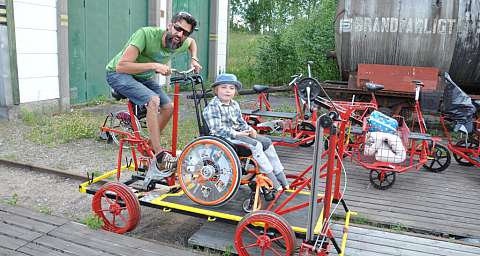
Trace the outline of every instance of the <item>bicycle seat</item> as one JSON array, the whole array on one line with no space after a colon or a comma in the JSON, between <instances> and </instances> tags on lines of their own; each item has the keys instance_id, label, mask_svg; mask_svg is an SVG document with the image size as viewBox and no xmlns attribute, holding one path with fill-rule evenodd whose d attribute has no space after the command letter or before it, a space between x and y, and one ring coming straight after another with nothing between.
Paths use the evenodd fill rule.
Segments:
<instances>
[{"instance_id":1,"label":"bicycle seat","mask_svg":"<svg viewBox=\"0 0 480 256\"><path fill-rule=\"evenodd\" d=\"M270 88L269 87L268 85L260 85L257 84L253 85L253 90L257 93L261 93L266 91Z\"/></svg>"},{"instance_id":2,"label":"bicycle seat","mask_svg":"<svg viewBox=\"0 0 480 256\"><path fill-rule=\"evenodd\" d=\"M126 99L127 97L117 92L113 89L111 89L111 93L112 97L116 99L117 100Z\"/></svg>"},{"instance_id":3,"label":"bicycle seat","mask_svg":"<svg viewBox=\"0 0 480 256\"><path fill-rule=\"evenodd\" d=\"M373 92L378 91L384 89L384 85L380 84L373 83L369 82L366 82L365 85L368 91L375 91Z\"/></svg>"}]
</instances>

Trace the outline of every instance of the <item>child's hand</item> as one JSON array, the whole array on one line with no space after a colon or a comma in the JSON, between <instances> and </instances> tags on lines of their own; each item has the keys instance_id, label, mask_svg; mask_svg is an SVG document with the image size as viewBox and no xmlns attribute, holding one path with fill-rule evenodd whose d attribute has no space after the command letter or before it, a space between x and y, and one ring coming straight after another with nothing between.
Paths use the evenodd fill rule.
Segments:
<instances>
[{"instance_id":1,"label":"child's hand","mask_svg":"<svg viewBox=\"0 0 480 256\"><path fill-rule=\"evenodd\" d=\"M248 136L246 137L250 136L250 131L238 131L240 132L236 132L235 137L246 136Z\"/></svg>"},{"instance_id":2,"label":"child's hand","mask_svg":"<svg viewBox=\"0 0 480 256\"><path fill-rule=\"evenodd\" d=\"M253 129L252 128L249 132L249 136L253 138L256 138L257 136L257 131Z\"/></svg>"}]
</instances>

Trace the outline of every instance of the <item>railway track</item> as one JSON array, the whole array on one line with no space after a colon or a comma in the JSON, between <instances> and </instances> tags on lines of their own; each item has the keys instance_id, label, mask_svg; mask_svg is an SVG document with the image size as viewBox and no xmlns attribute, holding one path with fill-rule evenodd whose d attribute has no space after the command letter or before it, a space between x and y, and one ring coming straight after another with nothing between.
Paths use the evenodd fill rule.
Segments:
<instances>
[{"instance_id":1,"label":"railway track","mask_svg":"<svg viewBox=\"0 0 480 256\"><path fill-rule=\"evenodd\" d=\"M61 170L49 167L36 166L36 165L29 164L16 161L4 159L0 158L0 166L13 167L23 169L29 171L36 172L40 172L40 173L53 175L74 180L83 181L87 180L87 177L75 174L70 173L66 171Z\"/></svg>"}]
</instances>

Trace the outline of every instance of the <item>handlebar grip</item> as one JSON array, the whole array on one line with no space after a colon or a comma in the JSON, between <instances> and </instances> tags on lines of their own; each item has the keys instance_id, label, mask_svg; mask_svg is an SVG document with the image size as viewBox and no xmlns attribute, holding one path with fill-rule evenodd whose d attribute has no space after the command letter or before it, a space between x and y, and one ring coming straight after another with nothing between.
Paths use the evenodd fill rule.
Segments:
<instances>
[{"instance_id":1,"label":"handlebar grip","mask_svg":"<svg viewBox=\"0 0 480 256\"><path fill-rule=\"evenodd\" d=\"M425 86L423 82L419 80L412 80L411 82L415 84L415 85L419 85L423 87Z\"/></svg>"}]
</instances>

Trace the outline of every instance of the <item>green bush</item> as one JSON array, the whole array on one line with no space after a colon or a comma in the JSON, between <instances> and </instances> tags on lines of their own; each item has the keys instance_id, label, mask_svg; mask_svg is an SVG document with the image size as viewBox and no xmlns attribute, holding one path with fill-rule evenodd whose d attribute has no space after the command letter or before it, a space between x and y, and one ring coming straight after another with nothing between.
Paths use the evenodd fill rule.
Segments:
<instances>
[{"instance_id":1,"label":"green bush","mask_svg":"<svg viewBox=\"0 0 480 256\"><path fill-rule=\"evenodd\" d=\"M228 60L227 67L227 72L235 74L242 83L245 88L250 88L253 84L257 83L254 70L256 61L255 56L258 46L259 42L265 37L261 35L242 32L230 32L229 35Z\"/></svg>"},{"instance_id":2,"label":"green bush","mask_svg":"<svg viewBox=\"0 0 480 256\"><path fill-rule=\"evenodd\" d=\"M96 230L101 229L104 223L102 219L97 215L93 214L89 214L91 215L86 216L81 222L91 229Z\"/></svg>"},{"instance_id":3,"label":"green bush","mask_svg":"<svg viewBox=\"0 0 480 256\"><path fill-rule=\"evenodd\" d=\"M278 85L288 83L291 75L298 73L303 73L306 77L307 73L306 61L313 60L312 75L321 80L330 80L339 79L339 74L337 65L335 60L327 60L326 56L329 51L334 50L335 46L334 31L334 20L337 0L324 0L315 12L310 16L302 19L298 19L285 29L266 38L261 42L256 56L255 67L255 75L259 82L274 84Z\"/></svg>"}]
</instances>

